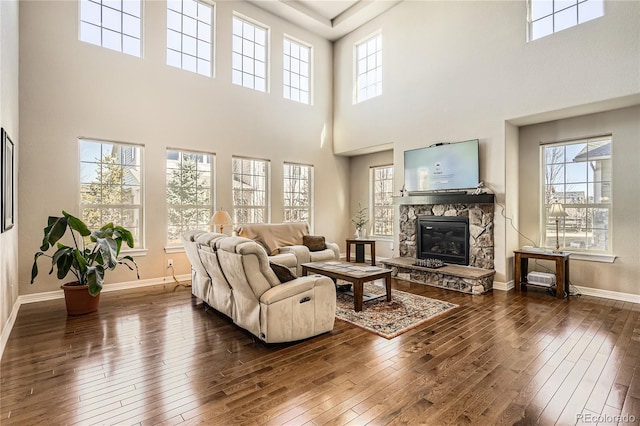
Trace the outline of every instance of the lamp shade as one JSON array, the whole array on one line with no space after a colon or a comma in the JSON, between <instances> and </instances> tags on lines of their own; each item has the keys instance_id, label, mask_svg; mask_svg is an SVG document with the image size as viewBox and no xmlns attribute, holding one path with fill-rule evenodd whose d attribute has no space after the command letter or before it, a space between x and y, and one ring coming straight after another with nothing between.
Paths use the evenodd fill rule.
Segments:
<instances>
[{"instance_id":1,"label":"lamp shade","mask_svg":"<svg viewBox=\"0 0 640 426\"><path fill-rule=\"evenodd\" d=\"M567 214L564 209L561 203L557 202L553 202L550 207L550 209L548 215L549 217L553 217L557 218L567 216Z\"/></svg>"},{"instance_id":2,"label":"lamp shade","mask_svg":"<svg viewBox=\"0 0 640 426\"><path fill-rule=\"evenodd\" d=\"M216 226L216 225L220 226L229 225L233 224L233 223L232 219L227 211L221 210L217 210L211 218L209 224L211 226Z\"/></svg>"}]
</instances>

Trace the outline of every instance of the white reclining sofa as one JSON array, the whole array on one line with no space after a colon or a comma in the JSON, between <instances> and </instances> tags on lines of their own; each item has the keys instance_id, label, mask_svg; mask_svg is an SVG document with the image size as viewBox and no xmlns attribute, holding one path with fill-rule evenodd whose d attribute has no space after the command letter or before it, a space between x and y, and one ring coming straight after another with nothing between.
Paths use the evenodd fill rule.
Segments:
<instances>
[{"instance_id":1,"label":"white reclining sofa","mask_svg":"<svg viewBox=\"0 0 640 426\"><path fill-rule=\"evenodd\" d=\"M190 231L183 234L184 247L192 266L192 294L213 308L231 318L233 322L267 343L290 342L315 336L332 330L335 318L336 299L335 286L330 278L318 275L300 277L281 283L271 267L265 249L254 241L240 237L231 237L221 234L199 231Z\"/></svg>"}]
</instances>

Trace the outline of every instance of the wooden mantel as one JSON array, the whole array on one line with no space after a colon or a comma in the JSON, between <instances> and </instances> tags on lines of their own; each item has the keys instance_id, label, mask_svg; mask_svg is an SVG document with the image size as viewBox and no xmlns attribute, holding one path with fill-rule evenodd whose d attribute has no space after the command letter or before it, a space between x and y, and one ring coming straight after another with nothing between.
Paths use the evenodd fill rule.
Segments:
<instances>
[{"instance_id":1,"label":"wooden mantel","mask_svg":"<svg viewBox=\"0 0 640 426\"><path fill-rule=\"evenodd\" d=\"M393 198L393 203L396 205L426 205L449 204L494 204L494 194L485 193L476 195L464 193L434 193L432 194L403 196L405 197L395 196Z\"/></svg>"}]
</instances>

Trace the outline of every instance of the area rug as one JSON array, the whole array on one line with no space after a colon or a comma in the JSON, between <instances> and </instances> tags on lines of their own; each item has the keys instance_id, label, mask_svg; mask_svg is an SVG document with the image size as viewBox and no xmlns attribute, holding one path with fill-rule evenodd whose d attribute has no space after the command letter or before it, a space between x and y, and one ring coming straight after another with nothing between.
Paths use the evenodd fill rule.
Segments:
<instances>
[{"instance_id":1,"label":"area rug","mask_svg":"<svg viewBox=\"0 0 640 426\"><path fill-rule=\"evenodd\" d=\"M443 314L459 306L458 305L392 289L392 300L388 303L384 297L364 303L363 311L359 312L354 311L353 297L342 292L337 293L336 317L386 338L391 339L427 321ZM364 288L365 293L378 294L385 294L384 286L371 283L365 283ZM345 282L339 282L340 286Z\"/></svg>"}]
</instances>

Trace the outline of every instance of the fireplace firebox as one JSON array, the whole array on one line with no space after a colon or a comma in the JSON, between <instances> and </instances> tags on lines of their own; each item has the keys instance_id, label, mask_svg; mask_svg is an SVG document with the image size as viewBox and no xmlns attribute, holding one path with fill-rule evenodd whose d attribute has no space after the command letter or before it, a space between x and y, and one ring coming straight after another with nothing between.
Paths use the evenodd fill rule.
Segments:
<instances>
[{"instance_id":1,"label":"fireplace firebox","mask_svg":"<svg viewBox=\"0 0 640 426\"><path fill-rule=\"evenodd\" d=\"M453 216L418 216L417 221L417 232L416 237L417 247L416 257L419 259L439 259L446 263L465 265L469 265L469 251L470 247L469 226L469 221L468 217Z\"/></svg>"}]
</instances>

